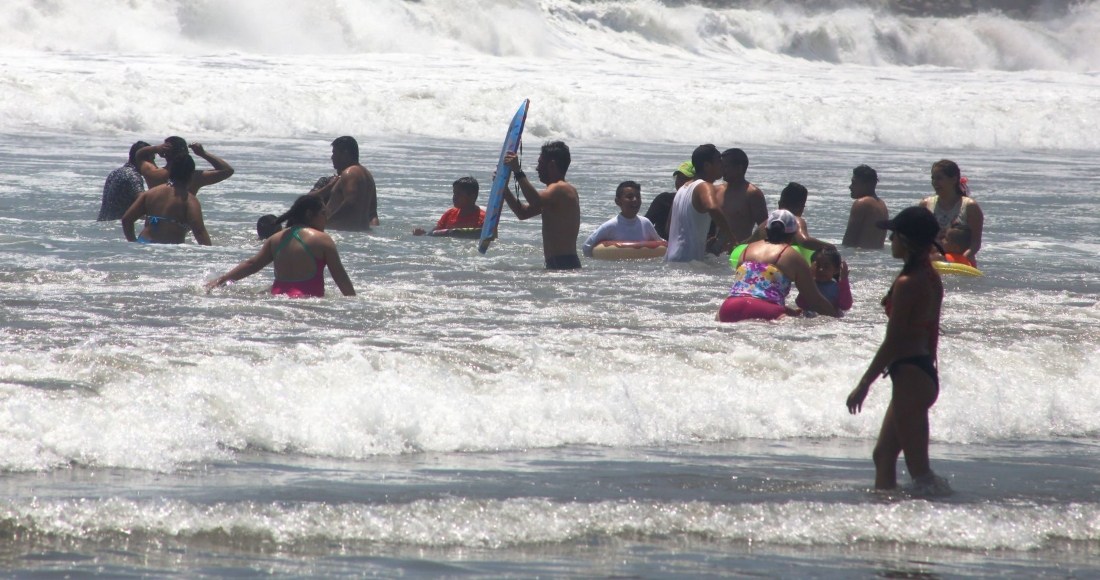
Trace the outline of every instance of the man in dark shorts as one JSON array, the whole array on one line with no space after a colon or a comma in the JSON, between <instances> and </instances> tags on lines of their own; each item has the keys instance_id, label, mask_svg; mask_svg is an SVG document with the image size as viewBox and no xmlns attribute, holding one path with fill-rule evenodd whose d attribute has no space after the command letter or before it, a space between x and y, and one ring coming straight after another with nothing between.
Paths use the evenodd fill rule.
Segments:
<instances>
[{"instance_id":1,"label":"man in dark shorts","mask_svg":"<svg viewBox=\"0 0 1100 580\"><path fill-rule=\"evenodd\" d=\"M564 142L556 141L543 144L536 167L539 180L548 187L542 190L537 190L521 169L517 155L513 152L506 153L504 161L513 172L526 203L522 202L506 187L504 191L504 200L521 221L541 214L542 218L543 247L546 269L564 270L581 268L581 264L576 250L580 221L579 197L575 188L564 179L571 160L569 148Z\"/></svg>"}]
</instances>

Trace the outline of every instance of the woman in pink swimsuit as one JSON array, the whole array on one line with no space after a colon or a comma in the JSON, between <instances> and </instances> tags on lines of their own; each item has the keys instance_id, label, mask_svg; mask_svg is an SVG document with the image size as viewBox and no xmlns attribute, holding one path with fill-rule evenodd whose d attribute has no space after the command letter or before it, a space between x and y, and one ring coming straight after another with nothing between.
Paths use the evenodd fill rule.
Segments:
<instances>
[{"instance_id":1,"label":"woman in pink swimsuit","mask_svg":"<svg viewBox=\"0 0 1100 580\"><path fill-rule=\"evenodd\" d=\"M324 296L324 271L327 266L335 283L344 296L355 296L354 288L343 266L333 240L323 231L327 221L324 205L320 198L310 195L300 196L288 211L276 219L276 224L287 223L287 228L279 231L268 238L258 253L207 285L208 290L232 280L240 280L261 270L274 261L275 278L271 291L272 295L285 295L292 298Z\"/></svg>"}]
</instances>

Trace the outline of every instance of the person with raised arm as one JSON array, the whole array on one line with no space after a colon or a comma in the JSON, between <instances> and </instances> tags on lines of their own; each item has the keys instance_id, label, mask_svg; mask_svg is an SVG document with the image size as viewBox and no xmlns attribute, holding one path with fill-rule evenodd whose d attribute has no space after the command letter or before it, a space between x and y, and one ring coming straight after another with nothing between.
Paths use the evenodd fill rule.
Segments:
<instances>
[{"instance_id":1,"label":"person with raised arm","mask_svg":"<svg viewBox=\"0 0 1100 580\"><path fill-rule=\"evenodd\" d=\"M143 147L137 155L142 161L138 167L149 188L168 182L169 170L174 160L188 155L188 144L182 137L170 136L160 144ZM206 151L202 143L191 143L190 150L209 163L213 169L205 170L197 170L189 185L189 193L196 194L203 187L215 184L230 178L235 172L234 168L221 158ZM152 154L160 155L165 161L164 167L157 167L153 159Z\"/></svg>"},{"instance_id":2,"label":"person with raised arm","mask_svg":"<svg viewBox=\"0 0 1100 580\"><path fill-rule=\"evenodd\" d=\"M170 169L168 182L141 192L120 220L125 238L131 242L166 244L182 244L189 230L200 245L211 245L211 241L204 224L201 206L197 197L189 192L189 185L196 172L194 160L188 155L175 159ZM145 225L140 235L135 236L135 221L145 215Z\"/></svg>"},{"instance_id":3,"label":"person with raised arm","mask_svg":"<svg viewBox=\"0 0 1100 580\"><path fill-rule=\"evenodd\" d=\"M571 160L570 150L563 141L547 142L542 146L536 167L537 178L547 187L541 190L537 189L522 170L519 159L515 152L505 153L504 163L511 169L526 203L520 200L506 187L503 192L504 200L519 219L524 220L537 216L542 216L543 251L546 268L550 270L568 270L582 268L576 248L580 224L580 208L578 191L565 179Z\"/></svg>"}]
</instances>

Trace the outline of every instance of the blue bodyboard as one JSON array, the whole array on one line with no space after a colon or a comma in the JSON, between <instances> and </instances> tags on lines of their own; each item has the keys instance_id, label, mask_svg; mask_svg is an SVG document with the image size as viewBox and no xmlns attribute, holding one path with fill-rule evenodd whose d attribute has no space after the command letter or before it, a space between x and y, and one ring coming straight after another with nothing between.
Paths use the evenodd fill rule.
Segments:
<instances>
[{"instance_id":1,"label":"blue bodyboard","mask_svg":"<svg viewBox=\"0 0 1100 580\"><path fill-rule=\"evenodd\" d=\"M514 115L507 131L506 137L499 156L495 175L485 210L486 213L478 245L478 251L482 254L486 253L491 242L497 235L497 230L504 201L503 193L513 171L504 164L505 153L518 151L530 101L526 98Z\"/></svg>"}]
</instances>

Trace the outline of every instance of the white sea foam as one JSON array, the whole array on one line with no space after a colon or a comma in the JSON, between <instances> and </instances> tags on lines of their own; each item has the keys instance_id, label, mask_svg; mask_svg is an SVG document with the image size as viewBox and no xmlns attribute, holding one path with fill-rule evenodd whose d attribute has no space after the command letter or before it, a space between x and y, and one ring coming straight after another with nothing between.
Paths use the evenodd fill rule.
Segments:
<instances>
[{"instance_id":1,"label":"white sea foam","mask_svg":"<svg viewBox=\"0 0 1100 580\"><path fill-rule=\"evenodd\" d=\"M987 12L960 18L913 18L866 7L811 13L792 7L715 9L689 4L673 7L650 1L442 2L234 2L212 10L205 2L160 0L136 5L118 0L48 3L13 0L0 24L0 52L7 61L0 74L0 132L99 133L180 133L209 136L296 137L341 134L499 139L500 124L523 98L533 99L527 134L535 138L608 139L644 142L851 143L925 147L1100 149L1097 110L1100 78L1083 72L1100 68L1100 52L1090 40L1100 22L1100 8L1090 2L1067 15L1026 22Z\"/></svg>"},{"instance_id":2,"label":"white sea foam","mask_svg":"<svg viewBox=\"0 0 1100 580\"><path fill-rule=\"evenodd\" d=\"M693 535L720 542L748 542L774 546L850 546L854 544L892 544L966 550L1034 550L1054 541L1100 541L1100 514L1094 504L1035 505L1031 504L946 506L920 501L897 503L857 504L801 502L739 504L626 502L564 503L538 499L481 500L457 499L415 501L408 504L305 504L296 506L244 503L204 506L174 501L143 502L120 499L97 500L41 500L0 504L0 521L10 520L29 532L73 539L103 538L118 534L133 537L183 539L232 531L235 542L264 541L290 546L314 542L371 543L425 547L503 547L527 544L570 543L584 538L625 536L647 538Z\"/></svg>"}]
</instances>

